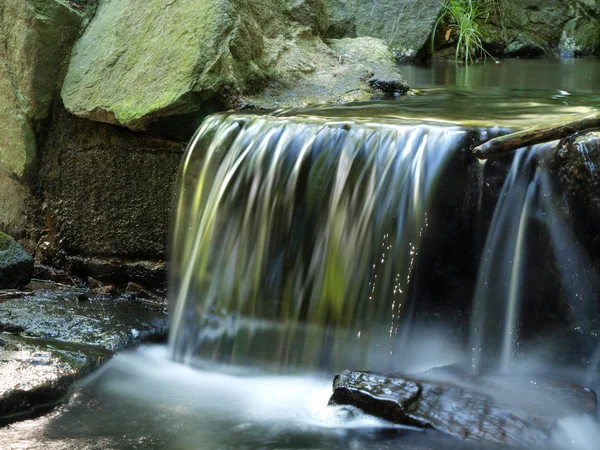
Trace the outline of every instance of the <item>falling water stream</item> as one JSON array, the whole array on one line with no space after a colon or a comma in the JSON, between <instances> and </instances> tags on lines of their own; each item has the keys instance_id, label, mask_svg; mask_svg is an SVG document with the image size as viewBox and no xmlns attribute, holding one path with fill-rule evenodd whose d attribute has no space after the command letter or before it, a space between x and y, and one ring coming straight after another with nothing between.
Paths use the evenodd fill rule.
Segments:
<instances>
[{"instance_id":1,"label":"falling water stream","mask_svg":"<svg viewBox=\"0 0 600 450\"><path fill-rule=\"evenodd\" d=\"M189 144L179 177L178 202L173 221L169 291L171 327L168 347L149 347L117 356L78 387L61 408L46 417L13 425L0 439L0 448L17 448L334 449L338 448L414 450L492 448L388 423L352 408L327 407L333 373L345 369L415 372L443 365L468 368L475 374L524 374L531 377L545 371L596 387L600 350L590 318L595 315L598 287L583 248L571 230L568 211L548 165L559 143L540 144L494 162L480 163L470 153L471 147L510 130L591 114L596 100L584 97L496 90L489 94L433 89L403 100L258 113L217 114L206 119ZM597 448L600 430L590 417L569 416L557 423L550 442L542 448L585 450Z\"/></svg>"},{"instance_id":2,"label":"falling water stream","mask_svg":"<svg viewBox=\"0 0 600 450\"><path fill-rule=\"evenodd\" d=\"M453 155L464 147L466 131L454 125L412 125L235 115L209 118L193 140L184 163L172 259L171 298L176 298L170 346L175 360L185 362L201 356L234 363L269 361L284 368L294 366L306 369L339 370L345 367L386 368L394 349L422 239L428 225L427 211L442 173ZM199 161L205 162L199 173Z\"/></svg>"}]
</instances>

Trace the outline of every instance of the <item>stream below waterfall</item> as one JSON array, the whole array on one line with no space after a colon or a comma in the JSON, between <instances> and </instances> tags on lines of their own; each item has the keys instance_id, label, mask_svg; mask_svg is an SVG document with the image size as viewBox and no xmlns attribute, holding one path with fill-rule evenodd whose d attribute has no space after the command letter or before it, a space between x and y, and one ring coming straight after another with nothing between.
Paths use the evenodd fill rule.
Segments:
<instances>
[{"instance_id":1,"label":"stream below waterfall","mask_svg":"<svg viewBox=\"0 0 600 450\"><path fill-rule=\"evenodd\" d=\"M599 285L585 245L574 231L569 207L549 167L558 143L542 144L484 164L472 157L470 148L492 137L532 126L581 118L597 112L600 103L599 60L551 61L506 61L464 68L446 64L402 68L415 95L365 103L263 113L252 111L209 116L190 144L180 174L178 207L174 212L169 290L171 328L169 346L151 346L118 355L82 382L64 402L47 415L12 424L0 431L0 448L11 449L325 449L373 449L410 450L515 448L450 437L432 430L394 424L347 406L328 406L334 374L347 369L412 374L443 366L461 369L461 383L468 384L471 377L519 376L534 384L540 376L600 388ZM592 416L583 414L550 396L542 406L565 410L539 449L588 450L600 448L600 429ZM526 404L532 394L515 388L513 394ZM490 396L505 396L500 388Z\"/></svg>"}]
</instances>

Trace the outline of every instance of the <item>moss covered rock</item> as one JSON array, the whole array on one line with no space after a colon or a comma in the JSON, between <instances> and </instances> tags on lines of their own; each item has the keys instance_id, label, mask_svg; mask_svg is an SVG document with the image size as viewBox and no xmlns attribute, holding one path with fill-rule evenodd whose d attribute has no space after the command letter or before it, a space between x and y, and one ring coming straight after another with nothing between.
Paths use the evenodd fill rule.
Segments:
<instances>
[{"instance_id":1,"label":"moss covered rock","mask_svg":"<svg viewBox=\"0 0 600 450\"><path fill-rule=\"evenodd\" d=\"M518 2L501 1L490 5L490 14L488 22L484 26L484 45L491 53L500 55L526 57L549 56L555 57L559 56L568 57L596 54L599 50L600 38L599 26L600 8L596 0L577 0L573 1L557 0L526 0Z\"/></svg>"},{"instance_id":2,"label":"moss covered rock","mask_svg":"<svg viewBox=\"0 0 600 450\"><path fill-rule=\"evenodd\" d=\"M559 44L559 51L562 57L586 56L596 54L600 48L600 22L597 18L586 15L580 15L565 23Z\"/></svg>"},{"instance_id":3,"label":"moss covered rock","mask_svg":"<svg viewBox=\"0 0 600 450\"><path fill-rule=\"evenodd\" d=\"M294 106L313 103L315 98L326 101L360 100L371 90L363 62L353 65L350 59L344 63L320 38L328 26L328 18L323 0L197 0L165 2L161 0L102 0L94 18L74 49L62 92L65 108L79 117L126 126L133 130L147 130L156 119L200 111L204 103L219 101L222 109L240 107L264 91L262 98L277 96L273 101L253 102L256 106L279 103ZM302 86L291 95L286 95L287 86ZM341 74L339 83L325 72ZM380 64L375 61L366 61L367 66ZM341 86L346 94L341 96Z\"/></svg>"},{"instance_id":4,"label":"moss covered rock","mask_svg":"<svg viewBox=\"0 0 600 450\"><path fill-rule=\"evenodd\" d=\"M11 237L1 232L0 233L0 288L17 288L28 284L32 276L34 264L33 258Z\"/></svg>"},{"instance_id":5,"label":"moss covered rock","mask_svg":"<svg viewBox=\"0 0 600 450\"><path fill-rule=\"evenodd\" d=\"M62 91L62 98L67 109L75 115L103 122L121 124L135 130L144 129L154 118L194 111L201 102L213 97L226 88L233 90L249 89L264 82L264 74L253 61L262 51L262 34L252 8L238 8L232 0L191 0L187 1L139 0L103 0L85 33L75 46Z\"/></svg>"},{"instance_id":6,"label":"moss covered rock","mask_svg":"<svg viewBox=\"0 0 600 450\"><path fill-rule=\"evenodd\" d=\"M0 67L0 121L3 125L3 131L0 135L0 167L19 177L23 175L35 157L35 140L34 129L36 123L46 117L56 92L62 69L62 63L72 44L78 36L85 19L79 12L69 7L67 3L56 0L5 0L0 5L0 59L4 62Z\"/></svg>"}]
</instances>

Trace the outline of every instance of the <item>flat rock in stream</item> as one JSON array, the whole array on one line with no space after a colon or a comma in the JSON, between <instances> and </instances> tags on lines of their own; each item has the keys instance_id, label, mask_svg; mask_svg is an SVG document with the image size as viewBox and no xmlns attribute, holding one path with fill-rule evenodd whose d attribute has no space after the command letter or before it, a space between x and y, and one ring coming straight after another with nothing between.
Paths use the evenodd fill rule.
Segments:
<instances>
[{"instance_id":1,"label":"flat rock in stream","mask_svg":"<svg viewBox=\"0 0 600 450\"><path fill-rule=\"evenodd\" d=\"M43 289L25 295L0 302L0 426L46 410L52 407L64 396L75 381L96 369L116 352L143 342L165 341L167 336L167 319L162 305L152 305L124 297L112 297L73 287L62 287L55 289Z\"/></svg>"},{"instance_id":2,"label":"flat rock in stream","mask_svg":"<svg viewBox=\"0 0 600 450\"><path fill-rule=\"evenodd\" d=\"M355 406L370 414L394 423L426 428L432 428L443 433L468 440L527 448L534 448L547 441L557 420L570 414L596 414L596 394L591 390L567 383L550 381L533 381L529 378L505 377L491 378L480 381L453 379L426 372L421 378L383 375L369 372L345 371L335 377L330 404Z\"/></svg>"},{"instance_id":3,"label":"flat rock in stream","mask_svg":"<svg viewBox=\"0 0 600 450\"><path fill-rule=\"evenodd\" d=\"M112 356L112 352L100 347L78 345L53 341L38 340L3 333L0 337L0 426L45 410L49 409L66 394L74 381L96 369L99 365Z\"/></svg>"},{"instance_id":4,"label":"flat rock in stream","mask_svg":"<svg viewBox=\"0 0 600 450\"><path fill-rule=\"evenodd\" d=\"M100 294L93 294L84 290L73 288L39 290L31 295L12 299L0 303L0 331L15 333L27 336L102 347L111 351L118 351L144 341L167 341L167 318L161 305L151 305L124 297L112 297Z\"/></svg>"}]
</instances>

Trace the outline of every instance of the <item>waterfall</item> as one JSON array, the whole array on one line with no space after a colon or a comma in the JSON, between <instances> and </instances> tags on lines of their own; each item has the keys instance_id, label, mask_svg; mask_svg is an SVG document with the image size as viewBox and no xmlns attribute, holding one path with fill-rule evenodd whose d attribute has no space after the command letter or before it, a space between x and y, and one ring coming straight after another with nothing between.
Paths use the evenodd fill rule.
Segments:
<instances>
[{"instance_id":1,"label":"waterfall","mask_svg":"<svg viewBox=\"0 0 600 450\"><path fill-rule=\"evenodd\" d=\"M173 228L169 290L172 325L169 349L174 360L188 364L231 363L278 371L355 369L396 370L395 358L407 359L412 351L415 311L423 300L423 284L438 282L419 264L419 256L429 248L428 258L435 257L436 247L424 238L438 231L428 230L432 213L440 220L449 220L431 207L445 192L440 188L441 178L468 146L507 131L501 128L475 129L438 121L406 121L397 118L370 120L346 117L338 119L292 112L269 115L247 114L221 114L207 118L190 143L180 172L178 206ZM567 221L557 206L561 203L548 165L558 146L556 142L517 151L497 199L476 278L467 346L472 372L512 372L530 330L545 323L548 310L567 325L578 324L578 352L593 354L589 317L593 316L597 283ZM488 164L469 167L462 159L453 178L475 176L472 208L478 210L470 225L476 248L480 243L476 232L484 230L488 183L484 175ZM468 251L470 244L458 243L444 247ZM556 291L547 295L545 284Z\"/></svg>"},{"instance_id":2,"label":"waterfall","mask_svg":"<svg viewBox=\"0 0 600 450\"><path fill-rule=\"evenodd\" d=\"M227 363L253 363L280 370L358 368L385 369L400 331L423 236L428 226L428 209L442 174L453 154L462 150L467 132L457 125L439 123L411 125L350 120L332 120L316 117L283 117L236 114L214 116L206 120L189 145L180 175L179 203L173 232L170 275L172 327L170 346L173 359L191 364L201 359Z\"/></svg>"},{"instance_id":3,"label":"waterfall","mask_svg":"<svg viewBox=\"0 0 600 450\"><path fill-rule=\"evenodd\" d=\"M536 260L529 254L539 241L540 229L550 238L540 244L547 247L549 251L543 254L554 259L560 275L561 286L569 307L571 323L577 323L582 330L582 341L589 340L586 322L593 316L595 293L597 282L594 276L587 272L590 266L571 229L557 209L559 199L549 171L550 158L555 154L559 143L555 142L518 150L500 194L484 247L473 305L469 346L471 353L471 370L477 374L489 370L510 373L517 359L521 323L524 318L524 306L527 302L527 288L536 283L531 274L531 268L536 265L541 267L549 262ZM580 348L589 352L590 342L582 342Z\"/></svg>"}]
</instances>

